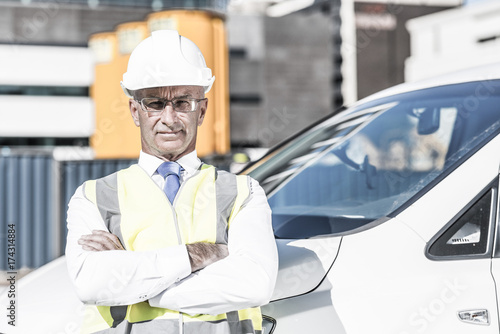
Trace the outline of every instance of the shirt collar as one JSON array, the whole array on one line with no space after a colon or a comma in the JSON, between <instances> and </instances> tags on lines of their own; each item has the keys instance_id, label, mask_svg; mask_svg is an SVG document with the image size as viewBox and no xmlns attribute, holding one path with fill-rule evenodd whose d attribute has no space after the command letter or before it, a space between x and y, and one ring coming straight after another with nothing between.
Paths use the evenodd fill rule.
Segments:
<instances>
[{"instance_id":1,"label":"shirt collar","mask_svg":"<svg viewBox=\"0 0 500 334\"><path fill-rule=\"evenodd\" d=\"M196 149L178 159L176 162L180 164L184 171L188 175L193 175L199 168L201 164L201 160L197 156ZM138 162L139 166L145 170L150 177L154 175L157 169L164 161L152 155L146 153L141 150Z\"/></svg>"}]
</instances>

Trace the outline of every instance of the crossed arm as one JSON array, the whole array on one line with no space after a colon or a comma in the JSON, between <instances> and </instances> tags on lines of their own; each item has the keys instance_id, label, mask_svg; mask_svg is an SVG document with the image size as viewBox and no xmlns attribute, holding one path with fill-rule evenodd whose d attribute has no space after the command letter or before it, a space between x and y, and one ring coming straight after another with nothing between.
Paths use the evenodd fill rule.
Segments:
<instances>
[{"instance_id":1,"label":"crossed arm","mask_svg":"<svg viewBox=\"0 0 500 334\"><path fill-rule=\"evenodd\" d=\"M132 252L124 250L117 237L107 231L101 218L94 205L85 199L79 188L70 202L68 214L68 237L66 253L69 272L81 300L87 303L101 305L127 305L148 300L151 306L168 308L190 314L216 314L266 304L271 297L277 273L277 255L276 246L270 222L270 210L261 187L257 185L252 187L257 193L234 219L229 230L229 241L227 246L201 243L175 246L157 250Z\"/></svg>"},{"instance_id":2,"label":"crossed arm","mask_svg":"<svg viewBox=\"0 0 500 334\"><path fill-rule=\"evenodd\" d=\"M201 243L187 244L186 247L192 272L200 270L211 264L228 256L228 249L227 245L219 244ZM106 231L100 230L93 230L91 234L83 235L78 240L78 244L86 251L93 251L124 250L123 246L117 236Z\"/></svg>"}]
</instances>

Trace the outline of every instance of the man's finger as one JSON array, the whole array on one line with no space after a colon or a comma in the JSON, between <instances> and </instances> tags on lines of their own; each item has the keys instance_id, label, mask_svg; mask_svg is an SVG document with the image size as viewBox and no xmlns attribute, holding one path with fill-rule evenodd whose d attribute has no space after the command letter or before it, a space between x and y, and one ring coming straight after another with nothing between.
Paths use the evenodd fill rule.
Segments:
<instances>
[{"instance_id":1,"label":"man's finger","mask_svg":"<svg viewBox=\"0 0 500 334\"><path fill-rule=\"evenodd\" d=\"M82 239L78 240L78 244L80 244L84 250L89 251L101 251L108 250L106 247L106 246L99 242L89 239Z\"/></svg>"},{"instance_id":2,"label":"man's finger","mask_svg":"<svg viewBox=\"0 0 500 334\"><path fill-rule=\"evenodd\" d=\"M93 230L92 233L93 235L97 235L102 236L106 238L115 244L115 249L122 249L123 251L123 248L120 241L117 236L113 234L106 231L100 230Z\"/></svg>"},{"instance_id":3,"label":"man's finger","mask_svg":"<svg viewBox=\"0 0 500 334\"><path fill-rule=\"evenodd\" d=\"M109 232L93 230L92 234L86 235L81 236L78 242L82 247L86 246L85 250L95 251L114 250L124 250L120 243L118 238Z\"/></svg>"},{"instance_id":4,"label":"man's finger","mask_svg":"<svg viewBox=\"0 0 500 334\"><path fill-rule=\"evenodd\" d=\"M107 239L100 237L96 237L92 235L88 235L86 236L82 236L78 241L79 245L86 246L93 249L87 249L90 250L97 251L112 250L116 249L116 245Z\"/></svg>"},{"instance_id":5,"label":"man's finger","mask_svg":"<svg viewBox=\"0 0 500 334\"><path fill-rule=\"evenodd\" d=\"M89 244L83 244L79 243L82 245L82 249L88 251L100 251L100 250L94 247Z\"/></svg>"}]
</instances>

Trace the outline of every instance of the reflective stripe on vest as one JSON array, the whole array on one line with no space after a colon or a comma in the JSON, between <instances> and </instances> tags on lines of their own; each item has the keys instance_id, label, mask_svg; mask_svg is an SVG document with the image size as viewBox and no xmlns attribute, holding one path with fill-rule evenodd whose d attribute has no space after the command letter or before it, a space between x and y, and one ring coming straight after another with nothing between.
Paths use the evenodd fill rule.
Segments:
<instances>
[{"instance_id":1,"label":"reflective stripe on vest","mask_svg":"<svg viewBox=\"0 0 500 334\"><path fill-rule=\"evenodd\" d=\"M250 197L249 178L217 170L214 166L203 165L197 173L182 184L172 206L163 192L137 164L98 180L87 181L84 185L84 195L96 205L109 231L118 236L125 249L132 251L152 250L180 244L203 242L227 244L227 231L235 216ZM93 310L87 311L84 327L85 333L96 333L113 328L112 333L125 333L146 332L158 328L168 333L179 332L180 320L182 319L184 333L260 333L262 326L260 308L247 309L214 316L208 315L190 316L166 309L150 307L146 301L127 306L92 306Z\"/></svg>"}]
</instances>

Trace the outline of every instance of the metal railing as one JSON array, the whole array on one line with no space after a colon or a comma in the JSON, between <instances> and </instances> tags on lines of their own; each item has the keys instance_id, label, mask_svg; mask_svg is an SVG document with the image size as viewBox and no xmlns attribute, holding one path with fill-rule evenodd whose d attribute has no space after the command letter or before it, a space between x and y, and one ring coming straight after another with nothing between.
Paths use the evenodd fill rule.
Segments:
<instances>
[{"instance_id":1,"label":"metal railing","mask_svg":"<svg viewBox=\"0 0 500 334\"><path fill-rule=\"evenodd\" d=\"M161 9L172 9L176 8L191 9L205 9L220 12L226 12L228 6L229 0L60 0L58 1L53 1L60 5L70 5L74 4L83 5L87 5L92 8L100 6L132 7L154 8ZM47 3L47 0L33 0L29 3ZM12 3L12 0L0 0L0 2L8 2ZM24 2L21 0L17 0L17 2Z\"/></svg>"}]
</instances>

